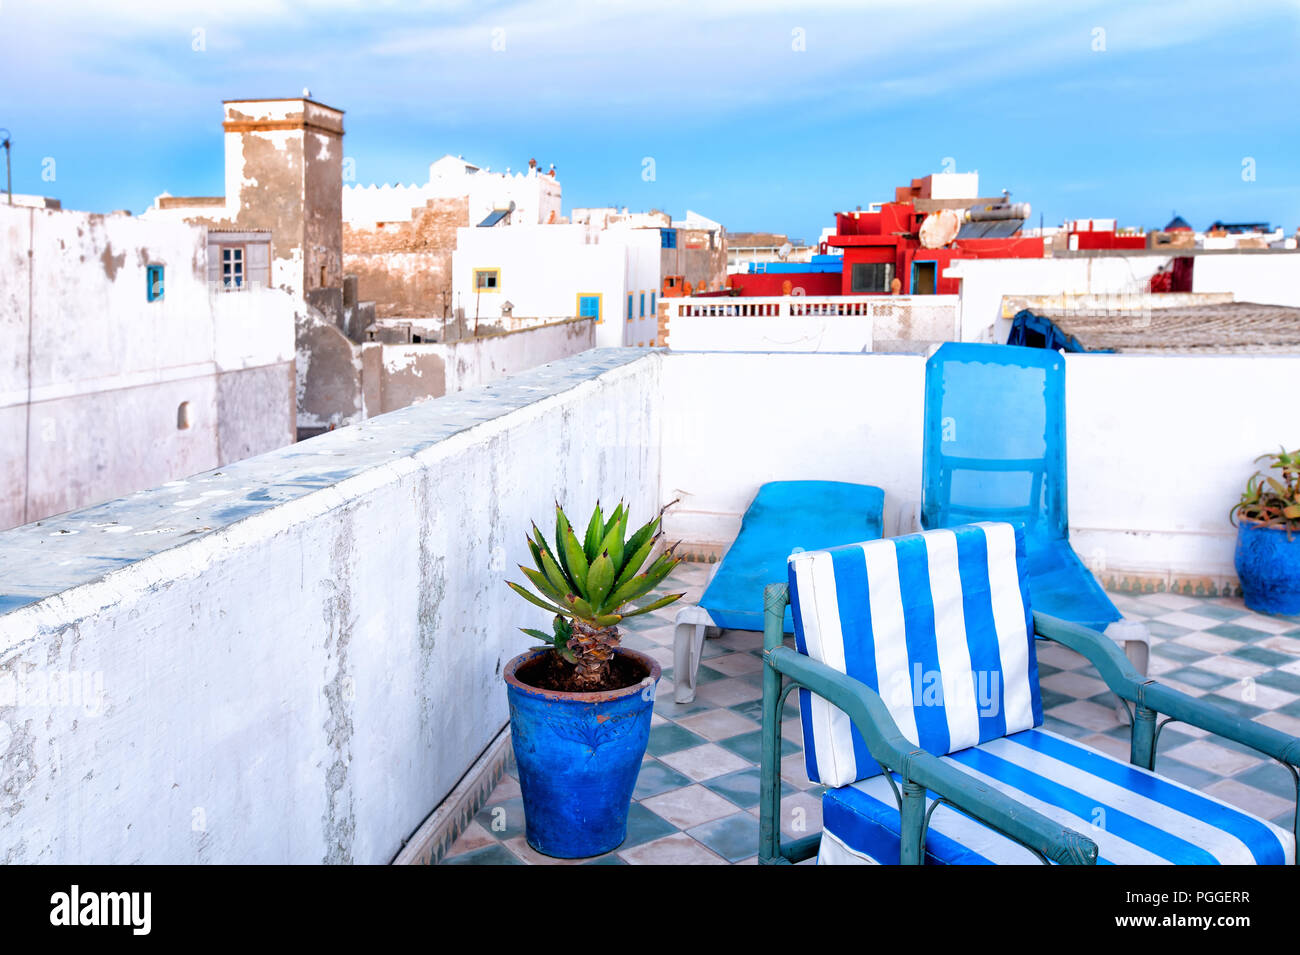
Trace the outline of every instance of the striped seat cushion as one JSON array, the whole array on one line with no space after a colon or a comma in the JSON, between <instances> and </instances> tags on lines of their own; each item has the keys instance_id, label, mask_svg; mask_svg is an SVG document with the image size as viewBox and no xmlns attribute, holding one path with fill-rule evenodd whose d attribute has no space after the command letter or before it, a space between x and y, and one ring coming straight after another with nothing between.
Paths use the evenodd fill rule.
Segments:
<instances>
[{"instance_id":1,"label":"striped seat cushion","mask_svg":"<svg viewBox=\"0 0 1300 955\"><path fill-rule=\"evenodd\" d=\"M878 691L905 738L939 756L1041 724L1042 713L1027 583L1028 572L1023 532L1006 523L984 523L792 555L788 567L797 649ZM861 736L843 712L801 688L800 709L809 779L835 787L878 775L882 768L872 759Z\"/></svg>"},{"instance_id":2,"label":"striped seat cushion","mask_svg":"<svg viewBox=\"0 0 1300 955\"><path fill-rule=\"evenodd\" d=\"M944 757L946 761L1000 792L1091 838L1099 847L1098 864L1292 864L1296 850L1294 834L1212 797L1119 760L1086 745L1042 729L1030 729ZM865 863L898 864L900 855L899 814L894 794L883 775L826 792L823 801L823 833L818 864ZM1027 864L1041 861L1030 850L944 804L934 811L926 837L927 864Z\"/></svg>"}]
</instances>

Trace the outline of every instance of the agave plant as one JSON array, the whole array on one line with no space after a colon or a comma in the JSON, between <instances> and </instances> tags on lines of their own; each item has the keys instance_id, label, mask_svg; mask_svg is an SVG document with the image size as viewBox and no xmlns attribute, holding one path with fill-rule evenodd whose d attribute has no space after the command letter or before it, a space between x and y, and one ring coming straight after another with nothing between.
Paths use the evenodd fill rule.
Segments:
<instances>
[{"instance_id":1,"label":"agave plant","mask_svg":"<svg viewBox=\"0 0 1300 955\"><path fill-rule=\"evenodd\" d=\"M524 633L542 641L574 667L574 684L579 690L602 688L620 638L617 626L624 619L661 608L684 596L681 592L660 597L649 596L678 563L674 544L639 573L658 541L662 512L628 537L629 509L621 502L606 520L598 502L581 541L561 507L556 505L555 548L551 547L535 523L527 543L537 568L519 567L537 593L511 581L507 584L524 599L555 614L552 633L521 627Z\"/></svg>"},{"instance_id":2,"label":"agave plant","mask_svg":"<svg viewBox=\"0 0 1300 955\"><path fill-rule=\"evenodd\" d=\"M1267 526L1286 528L1289 539L1294 532L1300 531L1300 450L1288 452L1283 448L1279 453L1261 455L1255 462L1270 461L1267 471L1280 470L1280 478L1258 471L1250 478L1240 501L1232 509L1230 517L1252 520Z\"/></svg>"}]
</instances>

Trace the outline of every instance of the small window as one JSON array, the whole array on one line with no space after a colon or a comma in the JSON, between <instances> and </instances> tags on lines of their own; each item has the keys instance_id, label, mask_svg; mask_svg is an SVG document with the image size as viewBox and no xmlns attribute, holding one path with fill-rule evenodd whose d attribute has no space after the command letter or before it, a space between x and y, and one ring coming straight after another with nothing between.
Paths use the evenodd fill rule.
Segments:
<instances>
[{"instance_id":1,"label":"small window","mask_svg":"<svg viewBox=\"0 0 1300 955\"><path fill-rule=\"evenodd\" d=\"M147 284L147 301L151 302L163 299L164 295L164 266L151 264L146 266Z\"/></svg>"},{"instance_id":2,"label":"small window","mask_svg":"<svg viewBox=\"0 0 1300 955\"><path fill-rule=\"evenodd\" d=\"M650 310L652 315L656 314L656 292L652 290L650 293Z\"/></svg>"},{"instance_id":3,"label":"small window","mask_svg":"<svg viewBox=\"0 0 1300 955\"><path fill-rule=\"evenodd\" d=\"M677 248L677 230L673 229L661 229L661 248L672 249Z\"/></svg>"},{"instance_id":4,"label":"small window","mask_svg":"<svg viewBox=\"0 0 1300 955\"><path fill-rule=\"evenodd\" d=\"M855 293L881 293L890 291L890 287L893 277L894 266L890 263L857 263L852 265L850 276L850 292Z\"/></svg>"},{"instance_id":5,"label":"small window","mask_svg":"<svg viewBox=\"0 0 1300 955\"><path fill-rule=\"evenodd\" d=\"M646 314L646 296L644 292L640 292L639 313L639 317L644 318Z\"/></svg>"},{"instance_id":6,"label":"small window","mask_svg":"<svg viewBox=\"0 0 1300 955\"><path fill-rule=\"evenodd\" d=\"M223 288L233 290L242 288L245 280L245 271L244 248L240 247L227 246L222 248L221 256L222 284Z\"/></svg>"},{"instance_id":7,"label":"small window","mask_svg":"<svg viewBox=\"0 0 1300 955\"><path fill-rule=\"evenodd\" d=\"M633 293L629 293L627 297L627 320L630 321L634 318L634 297Z\"/></svg>"},{"instance_id":8,"label":"small window","mask_svg":"<svg viewBox=\"0 0 1300 955\"><path fill-rule=\"evenodd\" d=\"M182 401L178 407L177 412L177 430L187 430L191 428L192 424L192 420L191 405L189 401Z\"/></svg>"},{"instance_id":9,"label":"small window","mask_svg":"<svg viewBox=\"0 0 1300 955\"><path fill-rule=\"evenodd\" d=\"M582 318L595 318L599 323L601 320L601 296L598 294L580 294L578 297L578 316Z\"/></svg>"},{"instance_id":10,"label":"small window","mask_svg":"<svg viewBox=\"0 0 1300 955\"><path fill-rule=\"evenodd\" d=\"M479 292L498 292L500 285L500 269L495 268L491 269L475 269L473 274L474 291Z\"/></svg>"}]
</instances>

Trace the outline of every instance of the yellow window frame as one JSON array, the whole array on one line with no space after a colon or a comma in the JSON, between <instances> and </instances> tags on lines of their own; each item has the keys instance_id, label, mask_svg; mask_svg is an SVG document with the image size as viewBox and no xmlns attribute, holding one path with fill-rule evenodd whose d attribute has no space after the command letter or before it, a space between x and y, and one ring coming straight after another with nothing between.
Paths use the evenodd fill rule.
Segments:
<instances>
[{"instance_id":1,"label":"yellow window frame","mask_svg":"<svg viewBox=\"0 0 1300 955\"><path fill-rule=\"evenodd\" d=\"M472 268L472 270L472 281L473 289L476 294L481 293L489 294L494 293L499 293L501 289L501 269L498 267ZM482 273L492 273L495 278L495 286L490 288L479 286L479 275Z\"/></svg>"},{"instance_id":2,"label":"yellow window frame","mask_svg":"<svg viewBox=\"0 0 1300 955\"><path fill-rule=\"evenodd\" d=\"M575 317L579 318L583 317L581 313L581 302L583 298L597 298L597 309L596 324L603 324L604 319L603 298L603 293L583 292L578 292L575 297Z\"/></svg>"}]
</instances>

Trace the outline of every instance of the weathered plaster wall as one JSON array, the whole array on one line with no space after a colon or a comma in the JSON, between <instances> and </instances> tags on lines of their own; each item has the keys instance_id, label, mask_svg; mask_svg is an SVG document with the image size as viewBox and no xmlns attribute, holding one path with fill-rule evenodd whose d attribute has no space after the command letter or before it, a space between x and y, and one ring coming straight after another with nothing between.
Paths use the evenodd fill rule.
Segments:
<instances>
[{"instance_id":1,"label":"weathered plaster wall","mask_svg":"<svg viewBox=\"0 0 1300 955\"><path fill-rule=\"evenodd\" d=\"M316 310L309 307L296 313L296 424L299 431L335 428L357 423L365 418L367 413L361 382L361 346L354 343L336 326Z\"/></svg>"},{"instance_id":2,"label":"weathered plaster wall","mask_svg":"<svg viewBox=\"0 0 1300 955\"><path fill-rule=\"evenodd\" d=\"M363 389L369 414L386 413L425 400L491 383L513 373L583 352L595 347L594 321L590 319L568 319L560 322L449 343L427 344L391 344L369 343L362 346Z\"/></svg>"},{"instance_id":3,"label":"weathered plaster wall","mask_svg":"<svg viewBox=\"0 0 1300 955\"><path fill-rule=\"evenodd\" d=\"M0 206L0 334L8 345L0 353L0 529L108 499L291 442L292 394L284 385L292 377L292 302L285 293L267 289L215 294L206 283L206 241L201 227L61 210L12 209ZM148 302L146 265L164 266L163 298ZM178 427L181 403L188 403L188 428Z\"/></svg>"},{"instance_id":4,"label":"weathered plaster wall","mask_svg":"<svg viewBox=\"0 0 1300 955\"><path fill-rule=\"evenodd\" d=\"M528 558L524 536L531 520L545 521L557 499L579 514L600 498L623 495L637 517L652 514L659 504L659 359L643 352L609 351L563 360L479 390L407 409L105 506L0 535L0 614L0 860L7 862L325 863L388 861L508 720L501 667L530 644L516 627L543 625L546 617L503 587L510 568Z\"/></svg>"},{"instance_id":5,"label":"weathered plaster wall","mask_svg":"<svg viewBox=\"0 0 1300 955\"><path fill-rule=\"evenodd\" d=\"M711 290L725 287L727 276L727 243L725 232L697 229L677 228L677 248L660 250L661 263L660 270L662 275L683 275L695 290L702 283Z\"/></svg>"},{"instance_id":6,"label":"weathered plaster wall","mask_svg":"<svg viewBox=\"0 0 1300 955\"><path fill-rule=\"evenodd\" d=\"M451 262L458 228L470 226L467 197L444 199L429 199L422 208L414 209L411 220L385 223L372 228L344 225L342 239L344 272L358 275L358 299L375 302L378 317L401 317L442 316L444 307L451 308Z\"/></svg>"}]
</instances>

